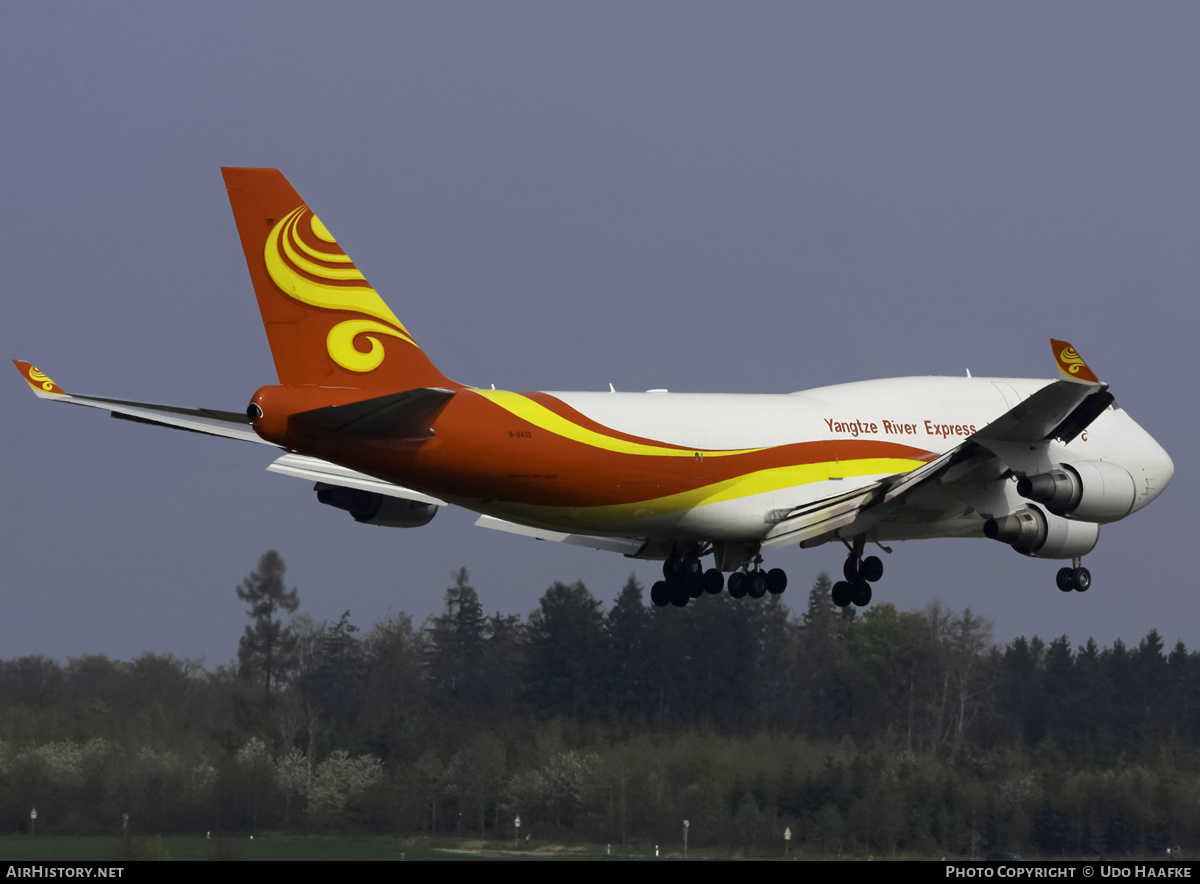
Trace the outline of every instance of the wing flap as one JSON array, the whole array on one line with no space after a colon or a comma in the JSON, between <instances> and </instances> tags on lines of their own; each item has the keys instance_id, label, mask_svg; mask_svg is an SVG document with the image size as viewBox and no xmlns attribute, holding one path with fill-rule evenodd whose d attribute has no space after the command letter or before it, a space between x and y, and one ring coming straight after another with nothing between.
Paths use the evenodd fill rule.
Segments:
<instances>
[{"instance_id":1,"label":"wing flap","mask_svg":"<svg viewBox=\"0 0 1200 884\"><path fill-rule=\"evenodd\" d=\"M778 522L764 540L762 545L770 547L793 543L801 543L830 534L852 523L861 511L882 494L883 482L875 482L866 486L806 504L778 514Z\"/></svg>"}]
</instances>

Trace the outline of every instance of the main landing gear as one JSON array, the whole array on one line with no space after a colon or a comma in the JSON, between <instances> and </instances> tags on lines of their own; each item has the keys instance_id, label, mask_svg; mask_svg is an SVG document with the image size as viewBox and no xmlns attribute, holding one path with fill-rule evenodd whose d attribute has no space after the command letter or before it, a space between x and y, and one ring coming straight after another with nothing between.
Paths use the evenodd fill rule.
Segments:
<instances>
[{"instance_id":1,"label":"main landing gear","mask_svg":"<svg viewBox=\"0 0 1200 884\"><path fill-rule=\"evenodd\" d=\"M832 601L836 606L844 608L851 604L857 607L864 607L870 603L873 595L871 584L879 580L883 573L883 564L880 558L874 555L863 558L862 554L866 538L860 534L854 541L843 567L844 580L834 584L831 593Z\"/></svg>"},{"instance_id":2,"label":"main landing gear","mask_svg":"<svg viewBox=\"0 0 1200 884\"><path fill-rule=\"evenodd\" d=\"M663 564L664 580L656 582L651 589L651 600L657 606L685 607L691 599L699 598L703 594L718 595L725 587L726 581L722 572L717 568L703 569L698 548L690 547L672 553ZM748 595L752 598L762 598L766 593L779 594L787 588L787 576L783 570L778 568L763 572L761 568L761 556L755 555L752 569L743 564L743 569L729 574L728 589L731 598L740 599Z\"/></svg>"},{"instance_id":3,"label":"main landing gear","mask_svg":"<svg viewBox=\"0 0 1200 884\"><path fill-rule=\"evenodd\" d=\"M728 589L731 597L739 599L748 596L755 599L761 598L767 593L778 595L787 588L787 574L781 569L776 568L764 572L761 568L761 557L756 555L753 569L733 572L728 579Z\"/></svg>"},{"instance_id":4,"label":"main landing gear","mask_svg":"<svg viewBox=\"0 0 1200 884\"><path fill-rule=\"evenodd\" d=\"M1059 569L1056 576L1056 584L1059 590L1065 593L1073 591L1085 592L1091 587L1091 575L1089 570L1081 565L1081 557L1075 557L1072 561L1072 567L1064 567Z\"/></svg>"},{"instance_id":5,"label":"main landing gear","mask_svg":"<svg viewBox=\"0 0 1200 884\"><path fill-rule=\"evenodd\" d=\"M680 553L674 553L666 559L663 566L664 580L655 583L651 590L651 600L657 606L662 607L669 604L678 607L685 607L691 599L697 598L704 594L719 594L724 587L724 576L716 568L704 570L697 549L690 548Z\"/></svg>"}]
</instances>

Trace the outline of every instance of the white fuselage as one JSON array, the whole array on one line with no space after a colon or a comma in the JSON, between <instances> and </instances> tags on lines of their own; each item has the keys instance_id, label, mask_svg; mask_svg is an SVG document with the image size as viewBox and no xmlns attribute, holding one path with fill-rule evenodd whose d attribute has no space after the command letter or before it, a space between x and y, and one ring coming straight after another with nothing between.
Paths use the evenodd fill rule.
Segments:
<instances>
[{"instance_id":1,"label":"white fuselage","mask_svg":"<svg viewBox=\"0 0 1200 884\"><path fill-rule=\"evenodd\" d=\"M895 443L923 452L926 461L951 449L1052 381L1036 379L957 377L911 377L854 382L787 394L738 395L728 394L557 392L550 394L598 423L624 433L699 450L763 448L813 441L875 441ZM620 526L559 523L550 527L605 533L665 534L710 539L770 540L773 523L768 515L870 484L896 472L841 474L836 459L820 478L746 495L735 494L675 512L648 512ZM1135 510L1151 502L1165 487L1174 471L1170 458L1152 437L1121 410L1113 406L1104 411L1083 434L1065 446L1053 443L1059 462L1097 460L1117 463L1133 474L1139 490ZM913 516L878 525L875 539L899 539L942 536L981 536L983 518L1022 506L1012 482L989 481L973 491L969 484L956 490L954 500L939 500L936 491L925 491L913 501Z\"/></svg>"}]
</instances>

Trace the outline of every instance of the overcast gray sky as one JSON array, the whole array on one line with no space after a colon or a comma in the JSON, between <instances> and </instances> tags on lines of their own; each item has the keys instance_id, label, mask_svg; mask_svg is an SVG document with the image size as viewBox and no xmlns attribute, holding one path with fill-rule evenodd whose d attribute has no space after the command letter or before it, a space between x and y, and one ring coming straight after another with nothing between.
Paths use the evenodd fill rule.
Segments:
<instances>
[{"instance_id":1,"label":"overcast gray sky","mask_svg":"<svg viewBox=\"0 0 1200 884\"><path fill-rule=\"evenodd\" d=\"M1057 593L1053 564L986 540L897 544L875 598L912 610L935 600L992 617L1000 641L1021 634L1135 642L1153 627L1200 650L1195 573L1197 389L1194 346L1199 306L1200 6L1184 3L569 3L6 3L0 6L0 108L6 166L0 208L0 256L6 273L0 339L5 356L31 360L70 391L238 411L274 373L219 171L221 165L279 166L441 368L457 381L505 388L781 392L870 377L951 374L1052 377L1050 335L1073 341L1123 405L1175 458L1175 481L1155 505L1101 532L1088 595ZM631 570L649 585L660 566L473 529L473 515L449 510L415 532L362 526L316 501L309 484L264 472L272 454L255 446L133 425L35 400L14 370L0 388L4 503L0 656L167 653L228 663L246 620L233 589L269 547L282 554L306 611L368 626L392 610L423 617L439 608L451 569L467 566L487 610L527 614L551 580L581 580L610 603ZM819 571L839 569L842 550L775 552L768 563L789 570L795 608Z\"/></svg>"}]
</instances>

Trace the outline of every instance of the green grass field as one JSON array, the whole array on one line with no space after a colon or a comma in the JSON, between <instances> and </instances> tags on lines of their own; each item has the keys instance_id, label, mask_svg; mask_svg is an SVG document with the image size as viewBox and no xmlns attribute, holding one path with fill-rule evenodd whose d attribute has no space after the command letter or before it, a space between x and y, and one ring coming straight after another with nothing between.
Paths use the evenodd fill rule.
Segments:
<instances>
[{"instance_id":1,"label":"green grass field","mask_svg":"<svg viewBox=\"0 0 1200 884\"><path fill-rule=\"evenodd\" d=\"M218 860L267 861L440 860L523 859L593 860L607 858L602 847L571 848L550 846L513 851L502 842L474 840L365 838L361 839L277 836L242 837L222 839L184 836L131 838L128 842L110 837L12 835L0 837L0 861L65 861L84 860L116 863L135 860L169 860L192 861ZM649 859L653 852L632 856L627 853L610 859Z\"/></svg>"}]
</instances>

